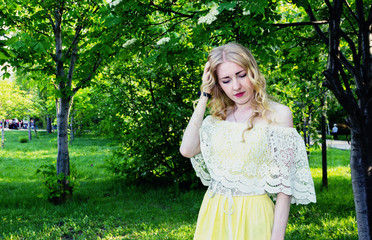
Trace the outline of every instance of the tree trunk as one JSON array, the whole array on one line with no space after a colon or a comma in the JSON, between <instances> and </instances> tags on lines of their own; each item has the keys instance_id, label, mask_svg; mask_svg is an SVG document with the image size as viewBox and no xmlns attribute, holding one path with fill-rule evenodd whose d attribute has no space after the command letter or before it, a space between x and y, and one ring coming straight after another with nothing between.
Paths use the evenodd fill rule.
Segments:
<instances>
[{"instance_id":1,"label":"tree trunk","mask_svg":"<svg viewBox=\"0 0 372 240\"><path fill-rule=\"evenodd\" d=\"M52 132L51 119L51 118L48 114L47 119L47 132L50 133Z\"/></svg>"},{"instance_id":2,"label":"tree trunk","mask_svg":"<svg viewBox=\"0 0 372 240\"><path fill-rule=\"evenodd\" d=\"M58 181L61 185L62 195L57 198L54 202L59 203L63 203L72 193L72 188L69 184L68 177L70 174L69 155L68 146L68 123L70 106L70 102L73 96L72 89L72 81L74 66L76 60L77 46L74 47L71 59L71 62L67 78L65 77L64 66L64 57L69 57L63 55L62 40L62 30L61 26L62 22L62 17L64 9L63 2L59 2L55 10L53 27L56 47L55 57L56 69L56 76L59 81L58 86L61 96L58 100L56 98L57 124L57 137L58 143L57 164L57 176L63 173L63 179ZM77 41L74 45L77 45Z\"/></svg>"},{"instance_id":3,"label":"tree trunk","mask_svg":"<svg viewBox=\"0 0 372 240\"><path fill-rule=\"evenodd\" d=\"M307 126L306 128L307 124L307 118L308 117L304 116L303 125L303 130L304 136L303 136L305 144L307 145Z\"/></svg>"},{"instance_id":4,"label":"tree trunk","mask_svg":"<svg viewBox=\"0 0 372 240\"><path fill-rule=\"evenodd\" d=\"M30 116L28 116L28 137L30 142L32 140L31 129L31 123Z\"/></svg>"},{"instance_id":5,"label":"tree trunk","mask_svg":"<svg viewBox=\"0 0 372 240\"><path fill-rule=\"evenodd\" d=\"M36 125L36 121L34 118L34 128L35 138L37 138L37 132Z\"/></svg>"},{"instance_id":6,"label":"tree trunk","mask_svg":"<svg viewBox=\"0 0 372 240\"><path fill-rule=\"evenodd\" d=\"M372 28L372 11L369 11L368 16L365 15L367 8L371 10L369 1L364 6L364 1L358 0L354 1L355 12L349 7L348 11L344 12L344 5L348 5L347 1L341 0L336 0L332 1L324 1L328 8L329 14L329 22L328 37L318 25L312 25L320 38L328 47L328 59L327 70L323 72L326 78L324 86L331 90L341 105L349 115L349 122L351 126L351 153L350 164L356 214L358 229L358 237L362 240L371 240L372 236L372 135L372 46L370 29ZM294 1L303 6L311 21L317 21L309 1L304 1ZM341 29L341 22L351 19L355 20L349 24L357 26L352 33L347 29ZM340 38L347 41L350 52L345 55L340 46ZM347 71L353 76L355 87L351 86L349 77ZM351 12L352 17L348 18L346 12Z\"/></svg>"},{"instance_id":7,"label":"tree trunk","mask_svg":"<svg viewBox=\"0 0 372 240\"><path fill-rule=\"evenodd\" d=\"M72 143L74 139L74 132L73 123L74 119L74 115L72 112L71 116L70 125L71 130L70 128L70 143Z\"/></svg>"},{"instance_id":8,"label":"tree trunk","mask_svg":"<svg viewBox=\"0 0 372 240\"><path fill-rule=\"evenodd\" d=\"M357 224L358 228L358 235L359 239L363 239L371 240L371 210L372 206L371 191L371 175L367 172L371 170L371 166L366 166L370 159L372 154L371 148L368 144L367 138L364 134L359 127L353 127L356 125L352 123L351 132L351 154L350 163L351 171L352 183L354 198L356 213Z\"/></svg>"},{"instance_id":9,"label":"tree trunk","mask_svg":"<svg viewBox=\"0 0 372 240\"><path fill-rule=\"evenodd\" d=\"M68 99L59 98L59 109L57 119L57 140L58 144L57 163L57 175L62 174L65 176L62 182L62 186L64 194L58 199L58 203L63 203L67 199L67 195L69 195L72 193L72 189L69 185L69 183L66 177L70 175L69 155L68 146L68 126L69 108L70 104Z\"/></svg>"},{"instance_id":10,"label":"tree trunk","mask_svg":"<svg viewBox=\"0 0 372 240\"><path fill-rule=\"evenodd\" d=\"M69 104L69 100L67 99L60 99L59 114L58 112L57 121L57 137L58 143L57 166L57 174L64 173L66 176L70 174L69 163L68 140L68 126Z\"/></svg>"},{"instance_id":11,"label":"tree trunk","mask_svg":"<svg viewBox=\"0 0 372 240\"><path fill-rule=\"evenodd\" d=\"M5 140L4 135L4 129L5 125L4 127L5 121L5 119L3 119L2 122L2 136L1 143L1 147L4 148L4 144Z\"/></svg>"},{"instance_id":12,"label":"tree trunk","mask_svg":"<svg viewBox=\"0 0 372 240\"><path fill-rule=\"evenodd\" d=\"M310 141L311 133L310 135L311 131L311 128L310 128L312 120L312 110L313 104L310 104L308 107L308 118L307 125L308 123L307 128L308 132L307 137L307 143L310 147L311 142Z\"/></svg>"},{"instance_id":13,"label":"tree trunk","mask_svg":"<svg viewBox=\"0 0 372 240\"><path fill-rule=\"evenodd\" d=\"M322 117L322 187L324 188L328 188L327 167L327 151L326 132L326 122L325 113L323 110ZM322 107L324 110L324 100L321 101Z\"/></svg>"}]
</instances>

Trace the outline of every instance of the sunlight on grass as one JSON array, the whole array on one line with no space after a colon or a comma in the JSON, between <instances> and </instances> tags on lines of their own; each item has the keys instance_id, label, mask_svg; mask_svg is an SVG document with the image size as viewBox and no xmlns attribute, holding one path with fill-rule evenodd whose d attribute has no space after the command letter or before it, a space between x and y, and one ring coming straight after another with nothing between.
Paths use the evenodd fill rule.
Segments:
<instances>
[{"instance_id":1,"label":"sunlight on grass","mask_svg":"<svg viewBox=\"0 0 372 240\"><path fill-rule=\"evenodd\" d=\"M337 167L335 168L331 168L327 170L327 174L330 176L335 177L340 177L351 178L351 174L350 169L349 167ZM314 179L318 178L321 179L322 177L322 169L320 168L312 168L311 171L312 175Z\"/></svg>"},{"instance_id":2,"label":"sunlight on grass","mask_svg":"<svg viewBox=\"0 0 372 240\"><path fill-rule=\"evenodd\" d=\"M198 213L205 189L198 189L187 191L178 191L173 187L128 186L119 178L115 178L105 171L102 165L115 146L111 141L91 135L79 137L70 145L71 168L77 172L77 183L72 199L63 205L57 206L39 198L43 178L34 172L43 164L55 164L57 151L55 134L41 134L30 142L21 144L18 139L28 133L17 131L7 131L5 149L1 149L0 168L0 239L152 239L192 239ZM353 196L351 186L349 163L350 151L328 149L328 189L322 188L321 151L313 151L309 159L317 195L317 203L304 206L292 205L286 239L357 239L357 231Z\"/></svg>"}]
</instances>

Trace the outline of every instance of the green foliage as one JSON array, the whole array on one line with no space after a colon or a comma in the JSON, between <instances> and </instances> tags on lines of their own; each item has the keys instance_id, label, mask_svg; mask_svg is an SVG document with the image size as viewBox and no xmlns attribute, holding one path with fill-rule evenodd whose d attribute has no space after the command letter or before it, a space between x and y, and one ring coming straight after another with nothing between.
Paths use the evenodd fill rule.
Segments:
<instances>
[{"instance_id":1,"label":"green foliage","mask_svg":"<svg viewBox=\"0 0 372 240\"><path fill-rule=\"evenodd\" d=\"M36 170L36 174L40 174L44 177L43 187L44 191L39 196L55 204L61 204L66 200L71 197L75 183L76 173L73 173L67 176L64 173L56 174L56 164L47 165L49 164L43 164Z\"/></svg>"},{"instance_id":2,"label":"green foliage","mask_svg":"<svg viewBox=\"0 0 372 240\"><path fill-rule=\"evenodd\" d=\"M92 101L93 88L84 88L75 94L72 104L70 112L70 116L74 116L73 117L73 127L75 135L80 136L86 130L94 129L97 124L97 117L96 115L98 106L95 101ZM71 122L71 117L70 117L69 121Z\"/></svg>"},{"instance_id":3,"label":"green foliage","mask_svg":"<svg viewBox=\"0 0 372 240\"><path fill-rule=\"evenodd\" d=\"M124 176L128 181L164 182L171 184L175 183L188 186L197 185L189 160L179 155L179 146L184 129L193 110L193 100L197 99L197 92L201 83L201 76L208 52L212 47L230 41L238 41L252 48L263 58L259 59L264 63L271 59L273 51L260 47L260 43L267 42L266 36L272 27L270 23L276 19L275 4L262 1L252 5L247 1L223 1L218 3L210 1L199 3L192 1L183 1L179 3L160 2L148 6L150 11L142 10L137 14L146 14L145 23L141 28L141 32L133 32L130 39L137 39L132 43L131 48L125 46L116 56L117 60L97 78L97 87L92 95L98 106L97 113L100 124L98 128L101 134L109 134L122 142L121 146L114 152L112 157L106 160L106 168L111 168L111 172ZM122 1L112 11L119 16L123 16L129 8L136 8L136 4L131 1ZM249 22L242 15L252 19ZM262 22L263 16L267 21Z\"/></svg>"},{"instance_id":4,"label":"green foliage","mask_svg":"<svg viewBox=\"0 0 372 240\"><path fill-rule=\"evenodd\" d=\"M26 137L19 137L18 139L20 143L27 143L28 142L28 138Z\"/></svg>"},{"instance_id":5,"label":"green foliage","mask_svg":"<svg viewBox=\"0 0 372 240\"><path fill-rule=\"evenodd\" d=\"M201 76L208 52L213 46L222 44L229 41L237 41L249 47L258 56L263 69L269 61L273 61L274 47L268 48L264 46L275 44L274 38L266 38L273 28L271 24L279 18L275 9L277 4L260 1L255 4L251 4L247 1L238 1L206 2L197 7L192 1L185 1L185 5L158 3L155 12L148 12L148 29L142 28L141 34L134 33L131 38L136 40L132 45L132 50L122 49L129 54L116 56L118 60L99 76L97 87L94 94L98 107L97 115L100 122L99 131L104 134L120 139L122 144L106 162L106 167L116 174L123 176L130 181L137 181L177 183L183 185L197 185L193 178L193 172L188 160L179 155L179 146L184 129L188 120L192 113L193 100L197 99L196 94L201 83ZM124 8L119 5L114 10L116 14L121 15ZM174 20L182 17L182 21ZM290 80L290 75L285 77ZM137 43L141 43L142 49Z\"/></svg>"},{"instance_id":6,"label":"green foliage","mask_svg":"<svg viewBox=\"0 0 372 240\"><path fill-rule=\"evenodd\" d=\"M23 90L10 79L0 80L0 119L16 118L21 119L28 115L37 115L39 111L39 99L32 94L27 92Z\"/></svg>"},{"instance_id":7,"label":"green foliage","mask_svg":"<svg viewBox=\"0 0 372 240\"><path fill-rule=\"evenodd\" d=\"M189 160L182 157L179 153L179 145L183 130L187 122L187 118L192 112L192 100L197 98L196 89L194 82L198 82L200 72L204 59L193 58L195 50L192 46L163 46L164 51L156 57L156 62L147 65L141 64L140 59L134 58L131 63L127 63L127 68L119 69L114 66L101 77L107 81L101 85L99 89L92 95L96 97L99 108L98 116L106 117L101 123L99 129L103 135L110 133L121 141L122 145L115 151L112 158L107 161L107 167L111 166L114 173L123 175L131 181L164 182L190 185L193 173ZM180 55L182 50L190 65L185 67L184 62ZM172 55L172 60L168 59ZM149 68L154 69L149 72Z\"/></svg>"},{"instance_id":8,"label":"green foliage","mask_svg":"<svg viewBox=\"0 0 372 240\"><path fill-rule=\"evenodd\" d=\"M295 127L303 134L310 136L313 141L319 141L321 126L321 118L323 114L327 115L327 111L330 106L328 101L330 94L322 85L323 80L322 70L327 63L326 55L327 51L325 46L318 40L315 32L312 26L292 26L288 25L285 27L278 27L274 34L278 42L272 47L275 51L276 59L265 66L261 67L267 79L269 93L275 96L282 103L290 107L293 113ZM277 19L276 24L283 24L303 22L308 21L306 12L301 8L297 8L293 3L282 2L277 6L276 10L280 15L280 19ZM321 105L324 100L324 106Z\"/></svg>"},{"instance_id":9,"label":"green foliage","mask_svg":"<svg viewBox=\"0 0 372 240\"><path fill-rule=\"evenodd\" d=\"M55 114L55 97L72 96L74 88L82 88L74 96L70 113L74 115L74 129L81 133L85 130L95 130L102 135L120 140L121 144L106 161L105 167L115 174L123 176L128 180L150 182L156 181L189 185L196 184L189 160L182 157L178 151L183 131L192 112L192 101L197 98L196 93L200 85L202 72L209 50L213 47L231 41L237 41L251 49L267 79L269 92L293 110L296 128L301 129L305 120L313 139L317 140L320 116L325 109L319 108L322 77L319 70L326 64L325 51L320 45L311 26L280 28L274 24L307 21L306 12L284 1L192 1L188 0L174 1L124 1L108 4L103 1L79 2L66 0L63 18L66 24L62 24L65 77L55 77L54 44L53 34L47 19L58 5L52 1L32 1L22 1L24 9L17 5L6 7L5 11L11 20L7 23L20 31L5 43L20 57L12 59L14 66L22 65L25 70L19 76L26 89L37 87L39 97L43 99L43 110L48 114ZM55 88L59 83L67 81L66 73L71 60L74 39L79 27L83 27L79 39L79 49L72 83L68 89ZM18 22L27 22L31 25L12 25ZM42 73L29 70L43 69Z\"/></svg>"}]
</instances>

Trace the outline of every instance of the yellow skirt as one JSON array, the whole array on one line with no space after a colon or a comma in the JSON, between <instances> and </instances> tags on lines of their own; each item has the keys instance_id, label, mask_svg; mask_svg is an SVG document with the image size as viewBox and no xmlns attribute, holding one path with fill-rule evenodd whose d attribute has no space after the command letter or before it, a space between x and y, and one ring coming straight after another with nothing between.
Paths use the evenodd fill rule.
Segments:
<instances>
[{"instance_id":1,"label":"yellow skirt","mask_svg":"<svg viewBox=\"0 0 372 240\"><path fill-rule=\"evenodd\" d=\"M216 194L212 197L212 193L208 191L205 195L199 212L194 240L270 240L274 216L274 205L272 201L267 195L241 196L234 196L229 200L225 195Z\"/></svg>"}]
</instances>

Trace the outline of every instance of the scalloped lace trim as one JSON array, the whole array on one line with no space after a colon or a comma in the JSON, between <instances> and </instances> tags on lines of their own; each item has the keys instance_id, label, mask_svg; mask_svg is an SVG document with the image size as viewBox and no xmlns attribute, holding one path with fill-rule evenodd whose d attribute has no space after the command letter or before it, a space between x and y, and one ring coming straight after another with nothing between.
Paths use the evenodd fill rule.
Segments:
<instances>
[{"instance_id":1,"label":"scalloped lace trim","mask_svg":"<svg viewBox=\"0 0 372 240\"><path fill-rule=\"evenodd\" d=\"M211 117L207 117L204 121L200 131L201 147L201 153L191 158L191 162L198 176L204 185L208 186L213 193L234 196L259 195L267 193L274 196L278 193L282 192L288 195L292 195L292 203L305 204L316 201L314 186L309 167L305 147L302 139L295 129L282 127L270 126L264 126L256 127L244 134L244 143L242 140L242 133L246 127L244 124L240 124L217 120Z\"/></svg>"}]
</instances>

